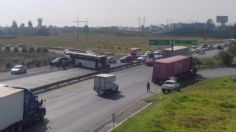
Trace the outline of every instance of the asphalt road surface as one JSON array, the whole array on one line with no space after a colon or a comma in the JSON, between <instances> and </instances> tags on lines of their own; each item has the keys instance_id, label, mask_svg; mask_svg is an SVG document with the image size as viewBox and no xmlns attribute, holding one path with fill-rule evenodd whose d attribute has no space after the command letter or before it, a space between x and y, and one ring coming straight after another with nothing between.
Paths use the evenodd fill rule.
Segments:
<instances>
[{"instance_id":1,"label":"asphalt road surface","mask_svg":"<svg viewBox=\"0 0 236 132\"><path fill-rule=\"evenodd\" d=\"M15 79L22 78L35 75L47 73L52 72L59 71L63 69L61 68L50 68L50 66L42 66L44 67L33 68L27 69L27 73L25 74L11 75L11 73L10 72L6 72L0 73L0 81L4 81L11 80Z\"/></svg>"},{"instance_id":2,"label":"asphalt road surface","mask_svg":"<svg viewBox=\"0 0 236 132\"><path fill-rule=\"evenodd\" d=\"M47 92L39 95L39 98L46 99L45 105L47 109L47 114L43 123L38 123L32 126L25 129L25 132L91 132L95 131L103 125L107 120L111 118L112 113L119 113L127 109L134 104L139 100L148 95L148 96L152 94L146 92L145 84L148 80L151 82L152 68L148 67L141 65L143 66L139 66L112 73L117 76L117 83L120 89L120 93L112 96L102 97L98 96L95 91L92 90L93 86L93 79L88 80L78 83L59 89ZM223 76L228 75L232 75L236 74L236 68L222 68L224 69L219 69L200 71L203 77L208 78ZM160 87L151 83L151 89L153 91L157 91Z\"/></svg>"},{"instance_id":3,"label":"asphalt road surface","mask_svg":"<svg viewBox=\"0 0 236 132\"><path fill-rule=\"evenodd\" d=\"M196 53L192 54L193 57L202 58L212 57L218 54L221 50L215 49L211 50L209 50L205 51L205 54L198 54Z\"/></svg>"},{"instance_id":4,"label":"asphalt road surface","mask_svg":"<svg viewBox=\"0 0 236 132\"><path fill-rule=\"evenodd\" d=\"M21 87L29 89L33 89L43 85L49 84L74 77L91 73L96 71L86 69L78 68L72 68L70 69L57 71L55 72L51 72L47 73L47 72L43 74L38 74L33 76L23 77L12 80L4 81L0 82L1 84L5 84L10 86L13 87ZM59 68L54 68L57 69ZM17 75L20 76L22 75ZM50 69L49 67L48 69Z\"/></svg>"}]
</instances>

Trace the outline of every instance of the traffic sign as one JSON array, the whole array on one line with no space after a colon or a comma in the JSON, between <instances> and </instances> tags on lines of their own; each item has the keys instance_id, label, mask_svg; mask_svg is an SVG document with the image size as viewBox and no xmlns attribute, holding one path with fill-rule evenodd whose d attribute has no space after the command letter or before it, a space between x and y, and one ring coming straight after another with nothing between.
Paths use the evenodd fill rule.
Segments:
<instances>
[{"instance_id":1,"label":"traffic sign","mask_svg":"<svg viewBox=\"0 0 236 132\"><path fill-rule=\"evenodd\" d=\"M173 41L176 42L173 44L178 45L197 45L198 43L198 41L196 40L177 40Z\"/></svg>"},{"instance_id":2,"label":"traffic sign","mask_svg":"<svg viewBox=\"0 0 236 132\"><path fill-rule=\"evenodd\" d=\"M171 44L171 40L149 40L149 45L170 45Z\"/></svg>"}]
</instances>

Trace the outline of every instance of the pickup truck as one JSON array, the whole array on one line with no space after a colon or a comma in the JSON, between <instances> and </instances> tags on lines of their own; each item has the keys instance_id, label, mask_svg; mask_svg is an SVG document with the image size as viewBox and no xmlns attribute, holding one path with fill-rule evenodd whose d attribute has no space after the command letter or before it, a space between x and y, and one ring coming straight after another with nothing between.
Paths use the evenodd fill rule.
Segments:
<instances>
[{"instance_id":1,"label":"pickup truck","mask_svg":"<svg viewBox=\"0 0 236 132\"><path fill-rule=\"evenodd\" d=\"M164 94L171 92L172 90L176 90L179 91L180 89L180 83L179 83L175 80L166 80L164 84L162 86L161 84L161 89Z\"/></svg>"}]
</instances>

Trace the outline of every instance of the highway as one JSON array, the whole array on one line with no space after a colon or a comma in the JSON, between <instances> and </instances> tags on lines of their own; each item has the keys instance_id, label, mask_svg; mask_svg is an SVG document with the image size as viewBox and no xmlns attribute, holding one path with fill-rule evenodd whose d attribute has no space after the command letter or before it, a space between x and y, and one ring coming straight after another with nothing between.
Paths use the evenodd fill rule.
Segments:
<instances>
[{"instance_id":1,"label":"highway","mask_svg":"<svg viewBox=\"0 0 236 132\"><path fill-rule=\"evenodd\" d=\"M46 99L45 105L47 109L47 113L46 118L43 123L39 123L32 126L26 129L25 132L88 132L92 132L97 130L107 122L111 117L112 113L118 113L122 112L126 110L131 106L135 104L146 96L153 95L150 93L146 93L146 87L145 89L146 82L151 80L152 67L147 67L143 65L119 71L112 73L117 76L117 82L120 87L120 94L112 96L103 97L97 96L96 92L92 90L93 86L93 79L88 80L61 88L62 89L53 90L39 95L39 98ZM200 71L198 72L205 78L210 78L236 74L235 68L224 68L220 69L216 69ZM151 83L151 91L157 91L160 87Z\"/></svg>"},{"instance_id":2,"label":"highway","mask_svg":"<svg viewBox=\"0 0 236 132\"><path fill-rule=\"evenodd\" d=\"M13 80L4 81L0 82L1 84L5 84L10 86L13 87L21 87L29 89L33 89L43 85L49 84L60 81L64 79L67 79L78 76L83 75L94 72L93 70L84 69L80 68L70 68L72 69L62 70L58 70L55 72L43 73L45 74L39 73L35 74L31 76L28 76L24 77L24 75L15 75L19 77L18 78Z\"/></svg>"},{"instance_id":3,"label":"highway","mask_svg":"<svg viewBox=\"0 0 236 132\"><path fill-rule=\"evenodd\" d=\"M1 73L0 76L0 83L3 84L13 87L23 87L29 89L33 89L43 85L49 84L63 80L79 76L91 73L97 71L93 70L87 69L75 67L76 68L70 68L66 70L61 69L63 68L58 68L56 67L50 68L50 66L46 66L42 67L29 69L28 70L26 74L13 75L12 76L10 72ZM115 67L120 66L125 64L123 63L117 63L115 64L111 64L112 67Z\"/></svg>"},{"instance_id":4,"label":"highway","mask_svg":"<svg viewBox=\"0 0 236 132\"><path fill-rule=\"evenodd\" d=\"M44 67L32 68L28 69L26 74L11 75L11 73L10 72L6 72L0 73L0 81L4 81L16 79L26 77L40 74L52 72L63 70L60 68L50 68L50 66L42 66Z\"/></svg>"}]
</instances>

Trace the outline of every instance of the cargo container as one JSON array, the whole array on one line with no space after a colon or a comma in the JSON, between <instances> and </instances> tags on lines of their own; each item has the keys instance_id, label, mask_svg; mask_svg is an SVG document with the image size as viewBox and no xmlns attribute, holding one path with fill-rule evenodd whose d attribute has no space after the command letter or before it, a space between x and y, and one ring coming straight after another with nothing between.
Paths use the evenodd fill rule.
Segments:
<instances>
[{"instance_id":1,"label":"cargo container","mask_svg":"<svg viewBox=\"0 0 236 132\"><path fill-rule=\"evenodd\" d=\"M172 52L172 48L169 48L165 49L162 51L163 57L169 57L177 55L191 56L191 49L189 47L181 46L174 46L173 49L173 54Z\"/></svg>"},{"instance_id":2,"label":"cargo container","mask_svg":"<svg viewBox=\"0 0 236 132\"><path fill-rule=\"evenodd\" d=\"M15 132L20 132L24 126L27 126L31 124L44 118L44 117L46 113L46 109L42 106L43 102L42 101L40 102L38 101L38 97L33 95L32 92L26 89L20 88L19 88L0 87L0 131Z\"/></svg>"},{"instance_id":3,"label":"cargo container","mask_svg":"<svg viewBox=\"0 0 236 132\"><path fill-rule=\"evenodd\" d=\"M179 56L175 56L158 60L155 60L154 64L152 77L152 81L159 84L162 84L171 77L176 77L180 79L191 76L196 74L197 70L194 66L192 62L192 58L187 56L177 55Z\"/></svg>"},{"instance_id":4,"label":"cargo container","mask_svg":"<svg viewBox=\"0 0 236 132\"><path fill-rule=\"evenodd\" d=\"M118 86L115 82L116 77L114 75L108 74L99 74L101 75L96 75L94 81L94 89L99 95L112 92L113 93L119 92L118 91Z\"/></svg>"}]
</instances>

